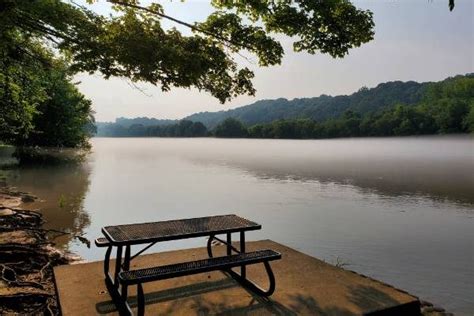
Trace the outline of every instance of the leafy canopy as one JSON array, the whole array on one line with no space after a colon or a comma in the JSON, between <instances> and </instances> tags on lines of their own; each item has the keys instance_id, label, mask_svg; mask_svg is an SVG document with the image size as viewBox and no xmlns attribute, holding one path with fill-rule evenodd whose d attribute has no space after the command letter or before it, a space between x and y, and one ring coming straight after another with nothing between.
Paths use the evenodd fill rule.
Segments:
<instances>
[{"instance_id":1,"label":"leafy canopy","mask_svg":"<svg viewBox=\"0 0 474 316\"><path fill-rule=\"evenodd\" d=\"M63 147L84 147L88 145L87 141L93 130L94 119L92 115L91 102L85 98L71 81L71 75L64 60L53 57L52 53L36 40L16 35L15 41L21 44L21 48L0 44L0 141L17 145L33 145Z\"/></svg>"},{"instance_id":2,"label":"leafy canopy","mask_svg":"<svg viewBox=\"0 0 474 316\"><path fill-rule=\"evenodd\" d=\"M138 0L111 0L117 13L111 16L102 16L73 2L65 2L58 0L43 0L25 1L5 0L0 3L0 29L2 40L21 46L13 40L17 34L38 39L66 56L73 72L100 72L107 78L111 76L127 77L134 81L144 81L159 85L165 91L173 87L194 87L208 92L223 102L241 94L255 94L252 82L254 73L246 67L238 67L234 55L245 51L255 55L260 66L269 66L281 63L284 52L280 42L273 37L279 33L292 37L294 51L305 51L312 54L320 52L329 54L334 57L343 57L353 48L372 40L374 35L374 23L371 11L358 9L349 0L329 0L325 1L305 0L267 0L237 1L210 0L215 10L204 22L190 24L166 15L161 5L156 3L143 7ZM193 34L185 35L176 28L165 29L161 26L164 18L190 28Z\"/></svg>"}]
</instances>

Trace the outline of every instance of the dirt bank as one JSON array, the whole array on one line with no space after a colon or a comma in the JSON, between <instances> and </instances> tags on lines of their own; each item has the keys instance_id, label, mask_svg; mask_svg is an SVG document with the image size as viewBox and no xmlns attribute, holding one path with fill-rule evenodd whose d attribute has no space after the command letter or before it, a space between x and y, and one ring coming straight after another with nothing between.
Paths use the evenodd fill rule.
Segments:
<instances>
[{"instance_id":1,"label":"dirt bank","mask_svg":"<svg viewBox=\"0 0 474 316\"><path fill-rule=\"evenodd\" d=\"M33 195L10 188L3 183L0 186L0 315L59 315L59 310L56 291L53 278L53 266L72 262L77 259L63 253L54 247L51 237L61 233L42 228L43 220L42 215L35 211L19 207L37 199Z\"/></svg>"}]
</instances>

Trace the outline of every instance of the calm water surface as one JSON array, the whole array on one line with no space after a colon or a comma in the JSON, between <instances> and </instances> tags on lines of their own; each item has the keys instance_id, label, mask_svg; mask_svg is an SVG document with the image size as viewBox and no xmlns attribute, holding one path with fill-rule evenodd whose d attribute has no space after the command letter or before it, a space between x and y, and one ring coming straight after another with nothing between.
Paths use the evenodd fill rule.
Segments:
<instances>
[{"instance_id":1,"label":"calm water surface","mask_svg":"<svg viewBox=\"0 0 474 316\"><path fill-rule=\"evenodd\" d=\"M126 138L97 138L93 140L93 151L87 163L79 167L29 168L11 171L10 183L39 196L44 200L34 204L43 210L50 227L69 230L92 239L100 235L100 228L104 225L234 213L261 223L264 229L248 234L249 239L271 239L332 263L339 262L348 263L348 268L382 280L442 306L458 314L473 315L474 304L474 138L467 136L427 137L321 140L262 140ZM73 240L61 239L58 243L89 260L102 259L102 252ZM206 245L204 238L160 245L156 250Z\"/></svg>"}]
</instances>

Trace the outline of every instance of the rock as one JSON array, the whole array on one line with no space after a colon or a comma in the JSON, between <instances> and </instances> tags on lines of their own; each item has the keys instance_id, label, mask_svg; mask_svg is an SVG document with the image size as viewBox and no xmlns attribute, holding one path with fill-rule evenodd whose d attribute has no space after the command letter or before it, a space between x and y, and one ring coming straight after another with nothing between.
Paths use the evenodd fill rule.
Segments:
<instances>
[{"instance_id":1,"label":"rock","mask_svg":"<svg viewBox=\"0 0 474 316\"><path fill-rule=\"evenodd\" d=\"M421 310L422 315L431 316L436 316L440 315L445 316L446 314L444 309L440 307L430 306L424 306L426 307L422 307Z\"/></svg>"},{"instance_id":2,"label":"rock","mask_svg":"<svg viewBox=\"0 0 474 316\"><path fill-rule=\"evenodd\" d=\"M421 300L420 299L420 304L422 307L427 306L433 306L433 304L427 301Z\"/></svg>"},{"instance_id":3,"label":"rock","mask_svg":"<svg viewBox=\"0 0 474 316\"><path fill-rule=\"evenodd\" d=\"M8 208L2 208L4 209L0 209L0 216L10 216L15 214L16 213L12 210Z\"/></svg>"},{"instance_id":4,"label":"rock","mask_svg":"<svg viewBox=\"0 0 474 316\"><path fill-rule=\"evenodd\" d=\"M31 231L21 230L15 230L17 231L4 232L0 233L0 245L3 244L11 244L32 245L36 245L38 244L38 240Z\"/></svg>"},{"instance_id":5,"label":"rock","mask_svg":"<svg viewBox=\"0 0 474 316\"><path fill-rule=\"evenodd\" d=\"M21 198L12 196L7 194L1 193L0 194L0 206L10 208L19 206L21 203Z\"/></svg>"},{"instance_id":6,"label":"rock","mask_svg":"<svg viewBox=\"0 0 474 316\"><path fill-rule=\"evenodd\" d=\"M48 292L38 288L32 287L3 287L1 288L0 289L0 297L4 298L7 297L21 296L30 295L35 295L52 296L52 294Z\"/></svg>"},{"instance_id":7,"label":"rock","mask_svg":"<svg viewBox=\"0 0 474 316\"><path fill-rule=\"evenodd\" d=\"M30 203L35 201L36 199L37 198L33 196L28 194L26 194L21 196L21 201L24 203Z\"/></svg>"},{"instance_id":8,"label":"rock","mask_svg":"<svg viewBox=\"0 0 474 316\"><path fill-rule=\"evenodd\" d=\"M443 313L441 312L445 312L445 309L441 307L437 306L434 306L433 309L433 311Z\"/></svg>"},{"instance_id":9,"label":"rock","mask_svg":"<svg viewBox=\"0 0 474 316\"><path fill-rule=\"evenodd\" d=\"M49 245L45 245L44 248L47 253L49 257L51 262L55 265L66 264L74 264L81 263L85 262L83 258L73 253L65 252L64 252L53 246Z\"/></svg>"}]
</instances>

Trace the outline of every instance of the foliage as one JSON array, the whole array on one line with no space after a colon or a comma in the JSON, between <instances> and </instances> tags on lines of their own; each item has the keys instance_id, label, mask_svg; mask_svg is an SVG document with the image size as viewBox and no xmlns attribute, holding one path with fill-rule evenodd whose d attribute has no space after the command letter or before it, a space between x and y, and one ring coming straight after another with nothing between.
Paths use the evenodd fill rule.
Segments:
<instances>
[{"instance_id":1,"label":"foliage","mask_svg":"<svg viewBox=\"0 0 474 316\"><path fill-rule=\"evenodd\" d=\"M22 42L23 46L22 50L18 50L14 47L10 46L8 41L5 42L1 32L0 35L0 141L7 143L14 142L23 138L30 133L33 128L32 120L36 112L37 105L47 99L47 95L43 87L42 80L45 71L43 65L37 59L32 57L30 53L34 51L37 56L43 56L40 58L49 58L46 51L35 41L27 39L22 39L15 35L15 41Z\"/></svg>"},{"instance_id":2,"label":"foliage","mask_svg":"<svg viewBox=\"0 0 474 316\"><path fill-rule=\"evenodd\" d=\"M208 128L212 129L225 119L231 117L239 120L248 126L260 123L269 123L276 120L285 119L293 119L308 118L312 120L319 121L340 117L345 111L349 110L363 114L379 110L399 103L403 104L412 105L416 104L421 101L424 91L429 84L427 83L419 83L411 81L405 82L396 81L396 82L381 83L377 87L369 89L361 89L357 92L350 95L331 96L323 95L319 97L289 100L280 98L275 100L262 100L246 106L226 111L197 113L185 118L194 121L199 121L205 124Z\"/></svg>"},{"instance_id":3,"label":"foliage","mask_svg":"<svg viewBox=\"0 0 474 316\"><path fill-rule=\"evenodd\" d=\"M248 136L248 132L246 127L239 121L235 119L232 118L228 118L225 120L215 128L214 133L215 136L218 137L237 138L240 138Z\"/></svg>"},{"instance_id":4,"label":"foliage","mask_svg":"<svg viewBox=\"0 0 474 316\"><path fill-rule=\"evenodd\" d=\"M424 109L430 112L439 127L441 133L449 133L464 132L473 124L469 114L474 105L474 73L463 77L461 76L451 78L441 83L433 83L429 88L423 100Z\"/></svg>"},{"instance_id":5,"label":"foliage","mask_svg":"<svg viewBox=\"0 0 474 316\"><path fill-rule=\"evenodd\" d=\"M362 136L397 136L448 133L459 133L474 132L474 75L453 77L441 82L429 84L420 102L415 105L405 105L399 104L395 106L377 111L369 112L364 115L347 109L341 117L320 122L309 119L277 120L271 123L254 125L248 128L249 137L256 138L294 138L298 139L313 138L355 137Z\"/></svg>"},{"instance_id":6,"label":"foliage","mask_svg":"<svg viewBox=\"0 0 474 316\"><path fill-rule=\"evenodd\" d=\"M464 119L463 124L464 128L469 131L469 132L474 133L474 105L471 104L470 109L468 113Z\"/></svg>"},{"instance_id":7,"label":"foliage","mask_svg":"<svg viewBox=\"0 0 474 316\"><path fill-rule=\"evenodd\" d=\"M115 123L119 124L125 127L129 127L134 124L141 124L145 126L168 125L175 124L179 122L178 120L149 118L148 117L128 118L120 117L115 120Z\"/></svg>"},{"instance_id":8,"label":"foliage","mask_svg":"<svg viewBox=\"0 0 474 316\"><path fill-rule=\"evenodd\" d=\"M117 120L117 123L110 123L99 128L97 136L110 137L203 137L208 135L208 129L200 122L194 122L187 120L182 120L175 124L155 125L145 125L138 123L127 126L118 122L127 122L127 120Z\"/></svg>"},{"instance_id":9,"label":"foliage","mask_svg":"<svg viewBox=\"0 0 474 316\"><path fill-rule=\"evenodd\" d=\"M86 147L89 136L94 132L91 102L84 97L71 82L71 77L67 65L63 60L53 57L52 53L37 40L24 36L17 32L7 32L0 35L8 35L11 40L0 42L0 100L0 141L21 146L28 145L33 145L67 147Z\"/></svg>"},{"instance_id":10,"label":"foliage","mask_svg":"<svg viewBox=\"0 0 474 316\"><path fill-rule=\"evenodd\" d=\"M414 82L403 83L399 82L381 84L372 89L364 88L350 96L333 97L323 96L307 100L316 100L315 103L320 102L316 108L320 111L335 107L328 119L315 120L309 113L323 113L298 106L298 100L288 101L284 99L260 101L252 105L222 113L240 113L244 120L228 117L216 126L210 135L218 137L286 138L300 139L368 136L393 136L450 133L459 133L474 132L474 73L463 76L457 76L440 82L419 84ZM99 136L169 136L186 137L190 133L178 132L178 125L191 127L191 121L185 119L178 124L169 124L167 120L135 119L122 119L114 123L102 123ZM132 122L149 122L151 121L165 124L153 127L140 124L125 127L117 122L128 124ZM263 110L258 108L257 104L271 104ZM277 119L267 122L268 118L291 117L287 119ZM343 103L325 102L329 100L338 100ZM245 124L259 120L263 122L255 124ZM201 122L197 122L203 130L206 128ZM258 115L266 113L264 118ZM207 135L207 131L198 136ZM336 114L345 109L340 115Z\"/></svg>"},{"instance_id":11,"label":"foliage","mask_svg":"<svg viewBox=\"0 0 474 316\"><path fill-rule=\"evenodd\" d=\"M222 102L241 94L254 94L255 90L252 84L253 72L247 68L239 68L234 59L235 54L246 51L256 56L261 67L279 64L284 54L281 44L272 35L284 34L295 39L293 48L297 51L305 51L313 54L319 51L335 57L343 57L349 50L374 39L372 12L358 9L348 0L315 1L311 0L287 1L225 1L211 0L215 10L204 22L191 24L167 16L160 4L155 3L143 7L138 0L112 0L116 13L109 16L99 15L72 1L50 0L22 1L5 0L0 5L0 30L4 41L10 41L8 33L14 31L50 44L70 60L72 71L100 72L107 78L111 76L127 77L135 81L145 81L159 85L166 91L173 87L195 87L210 93ZM163 18L192 29L192 35L185 35L176 28L165 29L161 26Z\"/></svg>"},{"instance_id":12,"label":"foliage","mask_svg":"<svg viewBox=\"0 0 474 316\"><path fill-rule=\"evenodd\" d=\"M185 118L194 121L200 121L211 129L228 117L237 119L248 126L264 123L270 123L277 120L289 120L308 119L319 122L340 118L345 112L350 111L364 116L369 113L379 113L398 104L402 104L409 107L424 104L432 114L442 129L440 132L452 133L450 126L460 126L460 120L466 116L466 112L470 112L469 103L472 98L472 80L473 74L467 74L435 83L399 82L401 81L382 83L374 88L368 89L364 87L350 95L333 96L321 95L320 97L288 100L284 99L268 100L262 100L246 106L226 111L197 113ZM378 124L386 125L391 123L381 120ZM450 123L447 119L456 121ZM454 99L458 100L453 103Z\"/></svg>"},{"instance_id":13,"label":"foliage","mask_svg":"<svg viewBox=\"0 0 474 316\"><path fill-rule=\"evenodd\" d=\"M16 160L18 164L22 166L33 165L73 165L82 163L86 158L89 153L89 149L66 148L50 147L51 148L43 147L34 147L22 146L16 148L12 155Z\"/></svg>"},{"instance_id":14,"label":"foliage","mask_svg":"<svg viewBox=\"0 0 474 316\"><path fill-rule=\"evenodd\" d=\"M85 98L71 82L65 65L58 64L48 71L43 79L44 88L48 98L43 102L39 103L36 108L37 114L33 116L33 122L34 129L24 141L24 145L30 145L52 147L88 147L88 139L95 132L94 119L91 108L91 101Z\"/></svg>"}]
</instances>

